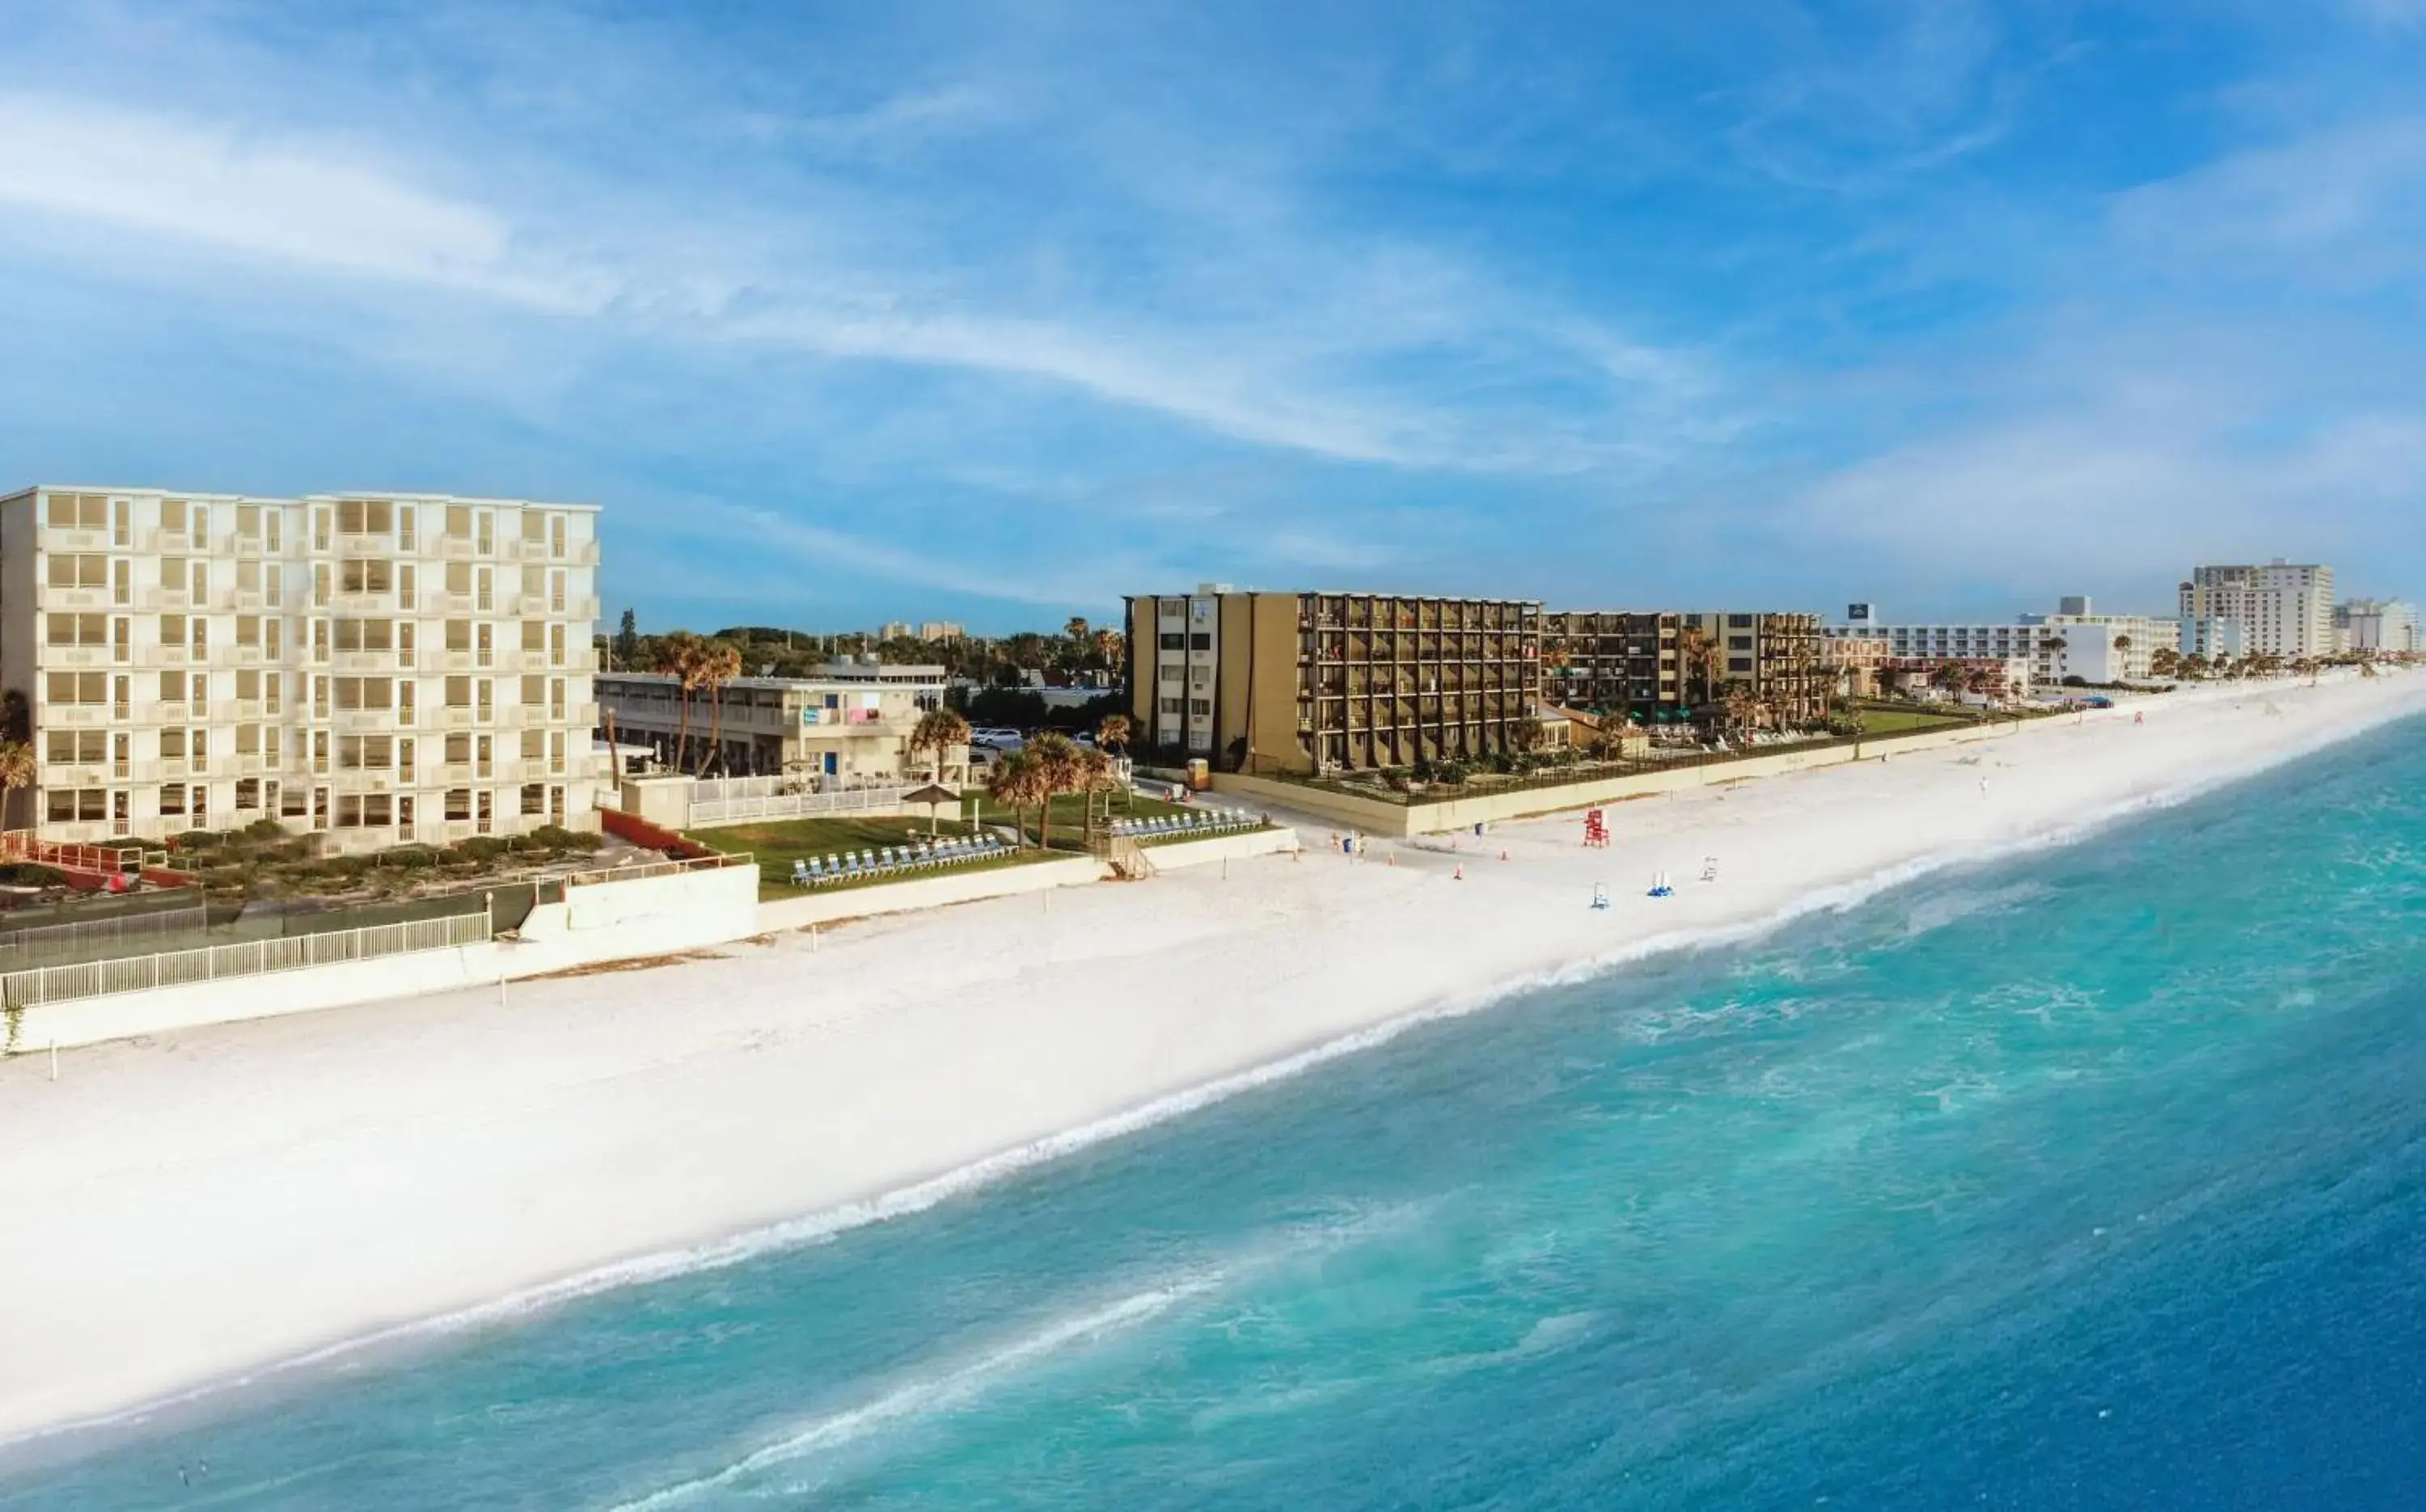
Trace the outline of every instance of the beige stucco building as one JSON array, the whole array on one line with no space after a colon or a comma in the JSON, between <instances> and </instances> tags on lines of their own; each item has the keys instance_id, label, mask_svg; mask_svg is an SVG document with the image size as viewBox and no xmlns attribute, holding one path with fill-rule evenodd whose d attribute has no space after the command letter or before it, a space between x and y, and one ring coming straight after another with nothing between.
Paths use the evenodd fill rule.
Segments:
<instances>
[{"instance_id":1,"label":"beige stucco building","mask_svg":"<svg viewBox=\"0 0 2426 1512\"><path fill-rule=\"evenodd\" d=\"M8 823L55 840L103 843L274 820L349 851L520 832L547 823L594 828L598 776L591 739L596 507L401 493L260 497L46 484L0 499L0 684L26 695L38 767L32 790L14 798Z\"/></svg>"},{"instance_id":2,"label":"beige stucco building","mask_svg":"<svg viewBox=\"0 0 2426 1512\"><path fill-rule=\"evenodd\" d=\"M668 765L683 755L687 766L714 776L804 775L829 787L865 786L929 775L934 768L934 752L909 752L911 735L925 714L943 706L947 669L940 666L888 666L864 656L827 664L801 678L744 676L724 686L720 697L695 690L690 700L687 754L683 705L677 679L654 673L605 673L598 678L601 722L617 742L652 746ZM943 780L956 786L967 781L968 751L962 745L943 752Z\"/></svg>"}]
</instances>

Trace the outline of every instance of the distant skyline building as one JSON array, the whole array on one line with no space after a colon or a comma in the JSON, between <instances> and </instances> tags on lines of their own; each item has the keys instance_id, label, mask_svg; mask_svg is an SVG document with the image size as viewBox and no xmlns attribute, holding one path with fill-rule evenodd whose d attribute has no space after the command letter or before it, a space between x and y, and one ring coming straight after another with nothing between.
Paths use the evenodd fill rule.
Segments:
<instances>
[{"instance_id":1,"label":"distant skyline building","mask_svg":"<svg viewBox=\"0 0 2426 1512\"><path fill-rule=\"evenodd\" d=\"M2228 654L2263 654L2288 658L2331 655L2336 651L2333 568L2317 564L2294 564L2279 559L2267 565L2201 566L2179 585L2177 614L2183 624L2183 650L2189 653L2193 637L2221 642L2230 638L2220 621L2239 621L2243 651Z\"/></svg>"},{"instance_id":2,"label":"distant skyline building","mask_svg":"<svg viewBox=\"0 0 2426 1512\"><path fill-rule=\"evenodd\" d=\"M2339 651L2414 653L2423 650L2418 611L2414 605L2400 600L2352 599L2337 606L2333 614Z\"/></svg>"}]
</instances>

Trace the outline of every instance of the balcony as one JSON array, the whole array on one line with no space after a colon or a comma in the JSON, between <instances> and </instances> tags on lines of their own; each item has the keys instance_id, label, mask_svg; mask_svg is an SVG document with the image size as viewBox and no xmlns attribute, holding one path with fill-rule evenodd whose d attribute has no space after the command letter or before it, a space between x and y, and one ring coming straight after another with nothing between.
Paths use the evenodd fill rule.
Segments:
<instances>
[{"instance_id":1,"label":"balcony","mask_svg":"<svg viewBox=\"0 0 2426 1512\"><path fill-rule=\"evenodd\" d=\"M339 732L353 733L380 733L395 728L397 723L393 709L356 709L337 711L330 722L332 728Z\"/></svg>"},{"instance_id":2,"label":"balcony","mask_svg":"<svg viewBox=\"0 0 2426 1512\"><path fill-rule=\"evenodd\" d=\"M336 651L332 659L332 671L338 673L373 673L389 671L397 666L396 653L391 650Z\"/></svg>"},{"instance_id":3,"label":"balcony","mask_svg":"<svg viewBox=\"0 0 2426 1512\"><path fill-rule=\"evenodd\" d=\"M145 550L158 554L182 555L195 550L191 538L184 531L155 529L144 534Z\"/></svg>"}]
</instances>

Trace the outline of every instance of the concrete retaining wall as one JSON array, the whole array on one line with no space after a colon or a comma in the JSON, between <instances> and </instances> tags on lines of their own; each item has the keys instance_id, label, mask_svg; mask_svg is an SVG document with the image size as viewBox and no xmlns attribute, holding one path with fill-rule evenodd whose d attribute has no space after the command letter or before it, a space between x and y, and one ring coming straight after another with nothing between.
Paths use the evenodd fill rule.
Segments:
<instances>
[{"instance_id":1,"label":"concrete retaining wall","mask_svg":"<svg viewBox=\"0 0 2426 1512\"><path fill-rule=\"evenodd\" d=\"M18 1031L18 1049L29 1053L202 1026L496 984L509 979L704 947L745 937L757 931L756 868L735 866L573 888L568 902L535 906L520 929L521 941L493 942L27 1007Z\"/></svg>"},{"instance_id":2,"label":"concrete retaining wall","mask_svg":"<svg viewBox=\"0 0 2426 1512\"><path fill-rule=\"evenodd\" d=\"M759 904L756 933L802 928L846 919L914 910L1093 883L1108 876L1108 864L1092 856L1073 856L1063 859L988 867L824 893L805 890L801 896Z\"/></svg>"},{"instance_id":3,"label":"concrete retaining wall","mask_svg":"<svg viewBox=\"0 0 2426 1512\"><path fill-rule=\"evenodd\" d=\"M1232 860L1291 852L1302 848L1298 833L1286 826L1236 832L1197 840L1144 846L1143 853L1158 873Z\"/></svg>"},{"instance_id":4,"label":"concrete retaining wall","mask_svg":"<svg viewBox=\"0 0 2426 1512\"><path fill-rule=\"evenodd\" d=\"M1854 744L1785 749L1770 755L1681 766L1674 770L1406 805L1341 794L1326 789L1235 774L1215 774L1211 782L1216 793L1248 801L1310 813L1367 833L1393 838L1439 832L1624 801L1631 798L1912 753L2010 735L2023 726L2011 721L1952 730L1883 735Z\"/></svg>"}]
</instances>

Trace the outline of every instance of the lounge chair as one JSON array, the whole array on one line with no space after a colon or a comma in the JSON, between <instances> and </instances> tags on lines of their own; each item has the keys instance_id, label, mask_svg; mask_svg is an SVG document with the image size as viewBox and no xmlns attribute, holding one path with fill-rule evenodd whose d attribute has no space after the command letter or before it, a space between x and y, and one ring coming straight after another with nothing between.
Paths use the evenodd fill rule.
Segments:
<instances>
[{"instance_id":1,"label":"lounge chair","mask_svg":"<svg viewBox=\"0 0 2426 1512\"><path fill-rule=\"evenodd\" d=\"M801 887L808 885L814 878L808 863L805 860L796 859L792 864L790 881L792 886Z\"/></svg>"}]
</instances>

